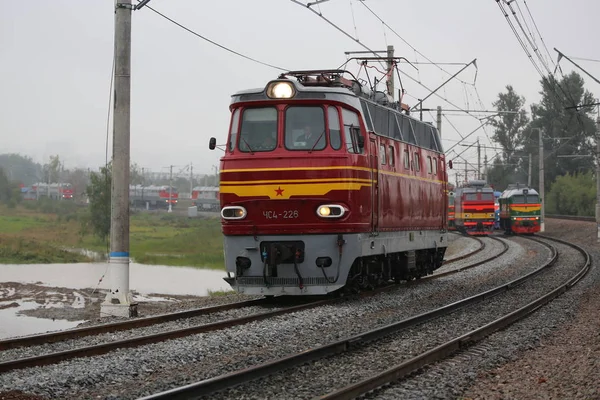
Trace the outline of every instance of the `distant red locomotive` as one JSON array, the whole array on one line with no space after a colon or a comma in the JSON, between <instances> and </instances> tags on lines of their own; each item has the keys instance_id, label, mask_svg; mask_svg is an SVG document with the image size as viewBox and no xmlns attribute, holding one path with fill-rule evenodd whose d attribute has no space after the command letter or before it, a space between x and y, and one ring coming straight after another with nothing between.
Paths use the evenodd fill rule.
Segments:
<instances>
[{"instance_id":1,"label":"distant red locomotive","mask_svg":"<svg viewBox=\"0 0 600 400\"><path fill-rule=\"evenodd\" d=\"M455 215L455 225L457 230L468 235L488 235L493 233L495 218L494 191L484 180L473 180L468 182L463 186L457 188L454 195Z\"/></svg>"},{"instance_id":2,"label":"distant red locomotive","mask_svg":"<svg viewBox=\"0 0 600 400\"><path fill-rule=\"evenodd\" d=\"M289 71L262 88L234 93L230 109L232 114L228 138L220 165L220 199L227 281L239 293L271 295L312 295L329 293L344 287L354 290L369 288L390 280L408 280L430 274L441 265L447 245L448 201L446 187L447 177L440 137L435 127L400 112L401 104L382 92L373 92L362 86L354 76L343 70ZM216 139L211 137L210 148L216 148Z\"/></svg>"}]
</instances>

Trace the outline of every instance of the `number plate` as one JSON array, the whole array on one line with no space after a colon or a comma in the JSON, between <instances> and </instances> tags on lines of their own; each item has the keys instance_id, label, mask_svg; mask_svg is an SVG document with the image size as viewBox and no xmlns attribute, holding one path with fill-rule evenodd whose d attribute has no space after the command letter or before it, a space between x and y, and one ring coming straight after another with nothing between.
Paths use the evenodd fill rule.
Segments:
<instances>
[{"instance_id":1,"label":"number plate","mask_svg":"<svg viewBox=\"0 0 600 400\"><path fill-rule=\"evenodd\" d=\"M266 211L263 211L263 215L265 218L270 220L275 219L295 219L299 218L299 211L297 210L291 210L275 211L270 210Z\"/></svg>"}]
</instances>

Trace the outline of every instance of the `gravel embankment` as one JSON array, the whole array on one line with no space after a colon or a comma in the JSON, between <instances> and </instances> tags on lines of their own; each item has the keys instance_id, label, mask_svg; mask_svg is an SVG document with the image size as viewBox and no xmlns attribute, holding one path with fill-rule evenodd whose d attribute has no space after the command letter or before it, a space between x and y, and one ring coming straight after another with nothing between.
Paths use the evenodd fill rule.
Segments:
<instances>
[{"instance_id":1,"label":"gravel embankment","mask_svg":"<svg viewBox=\"0 0 600 400\"><path fill-rule=\"evenodd\" d=\"M501 341L506 336L511 337L520 345L517 351L506 352L502 350L497 360L491 360L471 379L467 380L461 395L470 399L600 399L600 319L597 314L600 307L600 269L597 264L600 259L600 246L597 240L597 225L593 222L584 222L548 219L546 223L546 235L580 244L592 254L593 266L587 276L569 291L525 320L504 331L493 336L490 340Z\"/></svg>"},{"instance_id":2,"label":"gravel embankment","mask_svg":"<svg viewBox=\"0 0 600 400\"><path fill-rule=\"evenodd\" d=\"M453 233L453 234L448 235L449 239L449 245L445 253L444 259L447 262L464 255L474 251L480 248L480 243L476 240L471 237L469 237Z\"/></svg>"},{"instance_id":3,"label":"gravel embankment","mask_svg":"<svg viewBox=\"0 0 600 400\"><path fill-rule=\"evenodd\" d=\"M561 308L549 310L545 307L517 325L524 327L526 331L510 328L493 335L479 344L451 358L425 369L425 372L368 395L367 398L388 399L460 398L466 386L476 378L480 370L489 367L491 363L503 360L520 350L533 347L543 335L555 328L557 321L568 317ZM510 312L509 303L515 309L524 305L568 280L583 265L583 259L575 250L563 245L555 244L560 253L559 262L544 274L543 280L539 278L497 298L490 305L494 310ZM478 320L485 314L485 310L471 316ZM510 302L502 301L507 295L511 298ZM467 331L456 330L461 334ZM529 398L527 395L520 398Z\"/></svg>"},{"instance_id":4,"label":"gravel embankment","mask_svg":"<svg viewBox=\"0 0 600 400\"><path fill-rule=\"evenodd\" d=\"M118 351L102 356L65 362L58 365L6 373L0 376L0 391L17 389L54 398L134 398L213 376L316 346L375 327L388 324L488 289L522 274L548 258L548 251L538 245L533 245L534 252L525 251L517 238L509 251L498 260L465 272L416 285L408 285L396 291L358 300L296 313L221 331L202 334L143 347Z\"/></svg>"},{"instance_id":5,"label":"gravel embankment","mask_svg":"<svg viewBox=\"0 0 600 400\"><path fill-rule=\"evenodd\" d=\"M232 399L239 398L252 399L273 398L302 399L313 398L369 377L456 337L467 333L523 306L555 288L568 279L578 270L583 261L577 252L565 246L559 245L561 254L560 264L507 293L496 296L482 303L456 312L450 315L418 326L367 346L359 350L328 358L274 375L218 394L212 394L209 399ZM418 396L412 397L412 393L397 387L389 388L376 396L383 399L431 398L452 383L433 379L428 386L423 383L419 386ZM453 397L455 393L448 393L447 399Z\"/></svg>"}]
</instances>

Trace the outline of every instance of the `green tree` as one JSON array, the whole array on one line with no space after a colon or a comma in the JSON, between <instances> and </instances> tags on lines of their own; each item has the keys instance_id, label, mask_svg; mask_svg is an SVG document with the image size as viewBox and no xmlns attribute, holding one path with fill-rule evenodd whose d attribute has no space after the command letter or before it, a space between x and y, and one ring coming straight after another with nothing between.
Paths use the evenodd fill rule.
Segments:
<instances>
[{"instance_id":1,"label":"green tree","mask_svg":"<svg viewBox=\"0 0 600 400\"><path fill-rule=\"evenodd\" d=\"M111 193L112 175L111 173L112 167L110 164L101 168L99 173L93 172L90 175L90 183L85 190L89 201L88 213L89 212L87 223L89 224L94 234L103 240L107 239L110 234L111 204Z\"/></svg>"},{"instance_id":2,"label":"green tree","mask_svg":"<svg viewBox=\"0 0 600 400\"><path fill-rule=\"evenodd\" d=\"M550 214L588 216L593 216L595 212L596 184L595 176L590 172L585 173L574 174L557 177L546 197L546 211Z\"/></svg>"},{"instance_id":3,"label":"green tree","mask_svg":"<svg viewBox=\"0 0 600 400\"><path fill-rule=\"evenodd\" d=\"M488 171L487 179L497 190L503 190L508 184L518 182L527 182L527 178L524 173L524 160L520 157L516 157L516 153L519 151L523 141L523 132L529 121L527 114L524 108L525 102L525 98L517 94L511 85L506 85L506 92L498 94L498 100L493 103L493 105L499 113L499 116L490 123L495 129L492 140L502 148L502 154L501 158L496 158Z\"/></svg>"},{"instance_id":4,"label":"green tree","mask_svg":"<svg viewBox=\"0 0 600 400\"><path fill-rule=\"evenodd\" d=\"M144 177L140 168L137 163L134 163L130 165L130 184L133 185L140 185L144 184Z\"/></svg>"},{"instance_id":5,"label":"green tree","mask_svg":"<svg viewBox=\"0 0 600 400\"><path fill-rule=\"evenodd\" d=\"M579 74L573 72L559 81L552 77L542 80L541 101L537 104L532 105L532 121L524 132L524 149L526 153L530 152L534 155L533 164L533 187L539 187L538 177L539 173L539 143L538 128L543 131L544 162L545 178L545 190L549 190L552 184L559 176L583 173L593 170L594 164L592 157L556 157L560 155L588 155L594 152L593 141L594 143L595 125L593 119L593 107L574 108L574 106L595 102L592 94L584 88L584 81Z\"/></svg>"},{"instance_id":6,"label":"green tree","mask_svg":"<svg viewBox=\"0 0 600 400\"><path fill-rule=\"evenodd\" d=\"M10 180L17 183L21 183L27 186L41 181L43 176L42 167L40 164L36 163L29 157L18 154L10 153L0 154L0 167L2 167Z\"/></svg>"},{"instance_id":7,"label":"green tree","mask_svg":"<svg viewBox=\"0 0 600 400\"><path fill-rule=\"evenodd\" d=\"M523 139L521 134L529 121L527 114L524 108L525 102L525 98L517 94L511 85L506 85L506 93L499 93L498 100L492 104L500 114L496 119L492 120L491 124L495 129L493 136L493 140L501 146L503 150L503 161L508 164L512 156L521 144Z\"/></svg>"},{"instance_id":8,"label":"green tree","mask_svg":"<svg viewBox=\"0 0 600 400\"><path fill-rule=\"evenodd\" d=\"M60 182L61 172L61 162L59 156L55 155L56 156L50 156L49 162L43 166L44 181L47 183L51 183Z\"/></svg>"}]
</instances>

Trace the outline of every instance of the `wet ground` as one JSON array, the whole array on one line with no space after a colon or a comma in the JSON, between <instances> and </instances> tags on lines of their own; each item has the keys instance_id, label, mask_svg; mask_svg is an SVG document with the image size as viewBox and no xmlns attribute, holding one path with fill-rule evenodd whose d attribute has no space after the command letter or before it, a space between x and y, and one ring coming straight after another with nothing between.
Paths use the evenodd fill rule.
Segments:
<instances>
[{"instance_id":1,"label":"wet ground","mask_svg":"<svg viewBox=\"0 0 600 400\"><path fill-rule=\"evenodd\" d=\"M107 263L0 265L0 335L0 339L71 328L90 321L98 321L100 317L100 305L104 301L110 282ZM182 308L200 307L217 299L206 298L210 291L228 291L231 287L222 279L227 274L221 270L145 265L130 263L130 288L138 305L138 312L141 316L173 311ZM456 235L450 235L450 244L446 257L460 250L461 240L470 240Z\"/></svg>"},{"instance_id":2,"label":"wet ground","mask_svg":"<svg viewBox=\"0 0 600 400\"><path fill-rule=\"evenodd\" d=\"M0 312L0 339L75 327L84 322L100 318L100 304L104 301L110 282L106 263L93 263L91 264L48 264L0 265ZM209 291L229 290L229 286L223 281L224 271L190 268L141 265L131 263L130 268L130 286L134 301L138 303L138 311L141 315L148 314L155 314L169 305L173 306L207 295Z\"/></svg>"}]
</instances>

